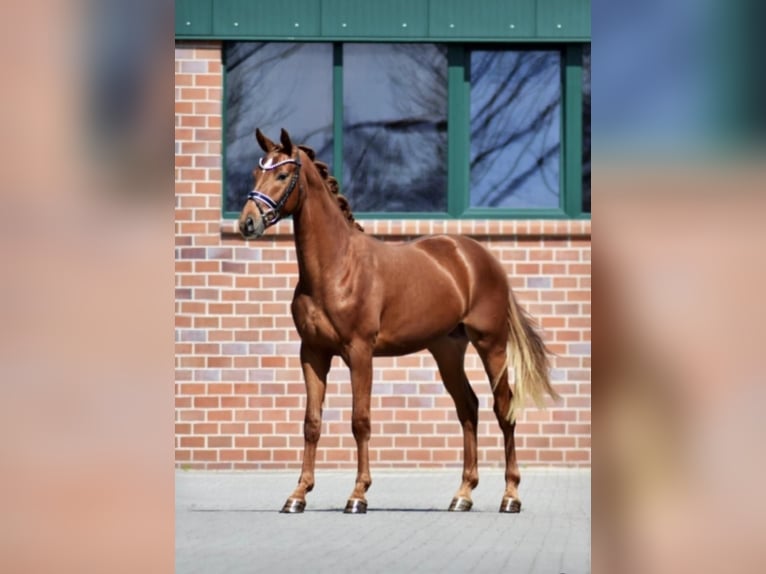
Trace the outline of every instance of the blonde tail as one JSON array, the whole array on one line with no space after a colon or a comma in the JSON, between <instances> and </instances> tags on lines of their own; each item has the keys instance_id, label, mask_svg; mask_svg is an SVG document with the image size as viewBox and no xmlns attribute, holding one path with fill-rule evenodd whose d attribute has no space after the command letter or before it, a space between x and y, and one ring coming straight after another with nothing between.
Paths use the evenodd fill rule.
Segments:
<instances>
[{"instance_id":1,"label":"blonde tail","mask_svg":"<svg viewBox=\"0 0 766 574\"><path fill-rule=\"evenodd\" d=\"M555 401L561 398L552 387L549 378L549 366L548 351L541 337L532 325L531 320L524 310L516 302L512 292L509 292L508 316L509 330L506 371L511 360L513 365L515 380L514 390L509 411L507 417L510 422L514 422L526 403L529 395L538 407L543 407L543 392L548 393Z\"/></svg>"}]
</instances>

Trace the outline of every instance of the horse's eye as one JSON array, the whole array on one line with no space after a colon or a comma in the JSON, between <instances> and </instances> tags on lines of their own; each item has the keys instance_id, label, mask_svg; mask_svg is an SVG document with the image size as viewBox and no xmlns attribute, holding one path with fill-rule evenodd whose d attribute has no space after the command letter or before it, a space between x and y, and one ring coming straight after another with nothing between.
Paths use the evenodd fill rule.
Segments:
<instances>
[{"instance_id":1,"label":"horse's eye","mask_svg":"<svg viewBox=\"0 0 766 574\"><path fill-rule=\"evenodd\" d=\"M288 178L288 174L286 173L281 173L277 176L277 180L282 181L286 180Z\"/></svg>"}]
</instances>

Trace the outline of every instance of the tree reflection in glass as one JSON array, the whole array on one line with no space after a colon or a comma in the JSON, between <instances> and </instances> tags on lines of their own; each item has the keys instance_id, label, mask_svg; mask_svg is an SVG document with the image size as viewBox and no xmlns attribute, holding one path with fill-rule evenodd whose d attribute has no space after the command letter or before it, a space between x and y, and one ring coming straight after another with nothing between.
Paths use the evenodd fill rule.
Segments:
<instances>
[{"instance_id":1,"label":"tree reflection in glass","mask_svg":"<svg viewBox=\"0 0 766 574\"><path fill-rule=\"evenodd\" d=\"M332 79L333 51L332 44L240 42L229 42L224 47L224 63L226 70L225 124L226 172L224 207L225 211L239 211L253 184L252 172L262 154L254 138L254 131L257 126L271 138L277 138L281 128L287 129L294 141L314 147L318 158L332 167L333 153L333 90Z\"/></svg>"},{"instance_id":2,"label":"tree reflection in glass","mask_svg":"<svg viewBox=\"0 0 766 574\"><path fill-rule=\"evenodd\" d=\"M541 208L555 208L559 206L560 183L561 59L559 51L514 51L497 49L493 50L472 50L470 58L470 122L471 142L470 165L470 207Z\"/></svg>"},{"instance_id":3,"label":"tree reflection in glass","mask_svg":"<svg viewBox=\"0 0 766 574\"><path fill-rule=\"evenodd\" d=\"M446 212L447 189L447 51L445 46L430 44L345 44L343 48L344 82L343 102L344 106L343 137L344 170L341 190L349 199L354 211Z\"/></svg>"}]
</instances>

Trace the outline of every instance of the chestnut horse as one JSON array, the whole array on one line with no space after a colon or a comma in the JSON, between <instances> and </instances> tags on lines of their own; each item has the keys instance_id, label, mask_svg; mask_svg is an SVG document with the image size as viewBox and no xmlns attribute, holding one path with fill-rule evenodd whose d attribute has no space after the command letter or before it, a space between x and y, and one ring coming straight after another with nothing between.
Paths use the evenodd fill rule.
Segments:
<instances>
[{"instance_id":1,"label":"chestnut horse","mask_svg":"<svg viewBox=\"0 0 766 574\"><path fill-rule=\"evenodd\" d=\"M465 236L431 236L400 244L385 243L365 234L352 216L346 200L338 194L338 185L325 164L315 161L312 149L294 145L284 129L278 145L256 130L256 138L265 155L253 173L255 182L239 218L239 230L246 239L260 237L267 228L286 215L292 215L299 273L292 303L292 315L301 340L300 358L307 392L303 463L298 484L281 511L292 513L304 511L306 494L313 489L316 450L320 432L327 376L333 356L339 355L350 369L352 393L352 430L357 446L358 473L345 513L364 513L367 507L365 494L371 484L368 449L371 431L370 416L373 356L399 356L427 348L434 357L445 386L454 401L464 437L464 461L462 481L448 509L465 511L472 507L471 493L478 483L477 452L478 400L464 372L464 356L469 342L475 347L484 365L494 396L494 411L505 438L506 486L499 511L519 512L521 505L518 493L520 478L514 443L515 419L528 394L540 406L544 392L557 399L548 377L549 366L546 347L511 292L503 267L481 244ZM509 362L515 371L515 393L509 385Z\"/></svg>"}]
</instances>

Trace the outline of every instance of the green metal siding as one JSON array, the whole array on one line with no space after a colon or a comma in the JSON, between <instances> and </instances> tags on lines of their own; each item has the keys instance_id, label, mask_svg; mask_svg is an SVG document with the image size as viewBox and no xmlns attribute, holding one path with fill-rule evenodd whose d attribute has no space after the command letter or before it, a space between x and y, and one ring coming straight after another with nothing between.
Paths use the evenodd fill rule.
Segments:
<instances>
[{"instance_id":1,"label":"green metal siding","mask_svg":"<svg viewBox=\"0 0 766 574\"><path fill-rule=\"evenodd\" d=\"M388 0L384 2L362 2L358 0L322 0L322 35L338 37L401 38L423 37L428 35L428 7L427 0Z\"/></svg>"},{"instance_id":2,"label":"green metal siding","mask_svg":"<svg viewBox=\"0 0 766 574\"><path fill-rule=\"evenodd\" d=\"M513 38L534 36L536 27L535 14L535 0L475 0L468 2L461 0L430 0L429 35L435 37L474 38L488 37L495 38Z\"/></svg>"},{"instance_id":3,"label":"green metal siding","mask_svg":"<svg viewBox=\"0 0 766 574\"><path fill-rule=\"evenodd\" d=\"M276 4L272 1L262 0L214 0L213 5L213 35L225 37L251 37L288 39L292 38L315 37L319 35L319 16L320 4L318 0L294 0Z\"/></svg>"},{"instance_id":4,"label":"green metal siding","mask_svg":"<svg viewBox=\"0 0 766 574\"><path fill-rule=\"evenodd\" d=\"M536 32L538 37L553 38L589 38L591 33L591 0L537 0L537 28Z\"/></svg>"},{"instance_id":5,"label":"green metal siding","mask_svg":"<svg viewBox=\"0 0 766 574\"><path fill-rule=\"evenodd\" d=\"M176 35L200 35L205 36L212 34L212 6L209 1L189 0L176 0L175 5L175 25Z\"/></svg>"},{"instance_id":6,"label":"green metal siding","mask_svg":"<svg viewBox=\"0 0 766 574\"><path fill-rule=\"evenodd\" d=\"M434 40L459 42L503 40L514 41L589 41L591 31L590 18L591 0L293 0L279 3L263 0L178 0L176 4L175 33L177 38L222 39L295 39L333 41L354 40L423 41Z\"/></svg>"}]
</instances>

